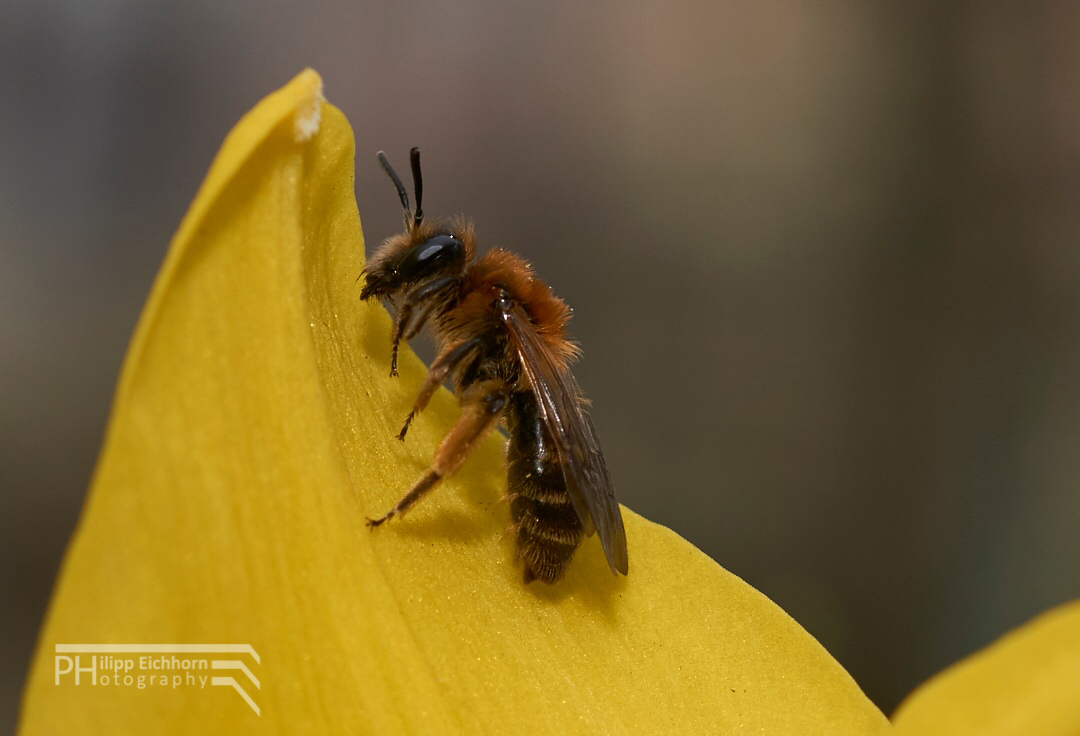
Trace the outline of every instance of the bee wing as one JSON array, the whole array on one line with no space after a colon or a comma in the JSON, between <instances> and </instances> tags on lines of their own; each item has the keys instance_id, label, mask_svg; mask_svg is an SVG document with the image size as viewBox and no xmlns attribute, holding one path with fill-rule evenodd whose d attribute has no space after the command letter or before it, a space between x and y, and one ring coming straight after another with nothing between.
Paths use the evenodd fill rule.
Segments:
<instances>
[{"instance_id":1,"label":"bee wing","mask_svg":"<svg viewBox=\"0 0 1080 736\"><path fill-rule=\"evenodd\" d=\"M515 308L502 313L522 366L537 398L542 417L553 439L563 465L567 489L576 511L589 535L597 530L604 551L612 571L626 574L628 569L627 546L621 512L593 424L583 405L581 391L569 370L559 366L529 320Z\"/></svg>"}]
</instances>

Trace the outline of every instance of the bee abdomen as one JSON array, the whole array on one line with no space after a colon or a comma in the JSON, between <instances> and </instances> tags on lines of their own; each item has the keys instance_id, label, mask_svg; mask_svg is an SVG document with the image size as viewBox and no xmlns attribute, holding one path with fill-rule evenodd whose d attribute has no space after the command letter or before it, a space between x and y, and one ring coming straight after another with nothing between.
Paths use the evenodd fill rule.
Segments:
<instances>
[{"instance_id":1,"label":"bee abdomen","mask_svg":"<svg viewBox=\"0 0 1080 736\"><path fill-rule=\"evenodd\" d=\"M517 556L524 564L524 575L526 582L535 578L547 583L553 583L562 577L584 535L580 520L567 495L564 504L551 504L528 498L523 495L515 495L511 502L511 517L516 530Z\"/></svg>"},{"instance_id":2,"label":"bee abdomen","mask_svg":"<svg viewBox=\"0 0 1080 736\"><path fill-rule=\"evenodd\" d=\"M568 496L563 503L556 504L529 499L523 496L518 496L512 500L512 516L521 536L529 539L556 544L575 546L581 542L581 524Z\"/></svg>"},{"instance_id":3,"label":"bee abdomen","mask_svg":"<svg viewBox=\"0 0 1080 736\"><path fill-rule=\"evenodd\" d=\"M510 498L512 523L516 533L517 557L524 565L525 583L537 578L546 583L553 583L562 577L584 535L584 528L567 491L564 474L545 427L539 418L534 397L529 392L514 396L509 418L511 437L508 449L508 494Z\"/></svg>"}]
</instances>

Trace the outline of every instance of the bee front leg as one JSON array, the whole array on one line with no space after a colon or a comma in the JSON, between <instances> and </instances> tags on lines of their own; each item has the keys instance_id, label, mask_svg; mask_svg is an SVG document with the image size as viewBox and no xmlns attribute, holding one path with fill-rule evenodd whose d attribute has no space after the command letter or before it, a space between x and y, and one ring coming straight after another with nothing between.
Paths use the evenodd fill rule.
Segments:
<instances>
[{"instance_id":1,"label":"bee front leg","mask_svg":"<svg viewBox=\"0 0 1080 736\"><path fill-rule=\"evenodd\" d=\"M395 317L393 329L391 357L391 378L398 375L397 367L400 342L404 339L410 339L418 334L433 311L432 299L436 297L442 292L459 283L460 279L456 276L446 276L422 283L404 296L401 306ZM422 307L415 319L413 313L418 304Z\"/></svg>"},{"instance_id":2,"label":"bee front leg","mask_svg":"<svg viewBox=\"0 0 1080 736\"><path fill-rule=\"evenodd\" d=\"M404 334L407 323L411 317L413 306L407 299L402 304L396 315L394 320L391 353L391 361L390 376L394 377L398 376L398 371L397 366L398 362L399 346Z\"/></svg>"},{"instance_id":3,"label":"bee front leg","mask_svg":"<svg viewBox=\"0 0 1080 736\"><path fill-rule=\"evenodd\" d=\"M367 518L367 525L372 528L380 525L392 518L403 514L434 488L445 478L457 471L486 434L495 428L508 403L510 390L503 380L493 379L469 387L461 396L462 414L454 428L449 432L437 449L430 469L388 513L377 519Z\"/></svg>"}]
</instances>

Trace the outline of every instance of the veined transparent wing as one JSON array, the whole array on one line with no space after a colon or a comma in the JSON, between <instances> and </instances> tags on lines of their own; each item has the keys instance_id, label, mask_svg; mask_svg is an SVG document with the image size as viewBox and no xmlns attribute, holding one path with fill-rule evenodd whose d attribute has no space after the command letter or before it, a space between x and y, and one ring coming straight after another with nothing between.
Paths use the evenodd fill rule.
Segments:
<instances>
[{"instance_id":1,"label":"veined transparent wing","mask_svg":"<svg viewBox=\"0 0 1080 736\"><path fill-rule=\"evenodd\" d=\"M563 465L568 492L587 533L598 532L603 549L613 572L626 574L628 569L627 545L621 512L593 424L583 405L581 391L569 370L561 368L528 319L519 308L512 307L501 312L523 368L537 398L542 417L553 439Z\"/></svg>"}]
</instances>

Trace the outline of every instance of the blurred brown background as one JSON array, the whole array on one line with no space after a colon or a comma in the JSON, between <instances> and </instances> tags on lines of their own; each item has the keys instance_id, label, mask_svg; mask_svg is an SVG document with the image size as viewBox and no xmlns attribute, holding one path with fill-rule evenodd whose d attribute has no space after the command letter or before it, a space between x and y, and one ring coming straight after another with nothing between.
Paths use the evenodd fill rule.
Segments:
<instances>
[{"instance_id":1,"label":"blurred brown background","mask_svg":"<svg viewBox=\"0 0 1080 736\"><path fill-rule=\"evenodd\" d=\"M430 212L471 212L484 242L521 251L576 309L574 332L586 349L579 371L623 502L675 530L777 602L823 643L887 713L921 680L1046 608L1080 595L1080 248L1080 4L1066 2L779 0L576 2L180 2L4 0L0 12L0 466L3 563L0 724L13 724L22 682L55 576L89 481L124 350L164 250L225 133L255 102L309 64L323 73L328 98L345 111L357 132L359 209L371 244L400 228L399 205L373 158L384 147L403 168L409 145L424 147Z\"/></svg>"}]
</instances>

